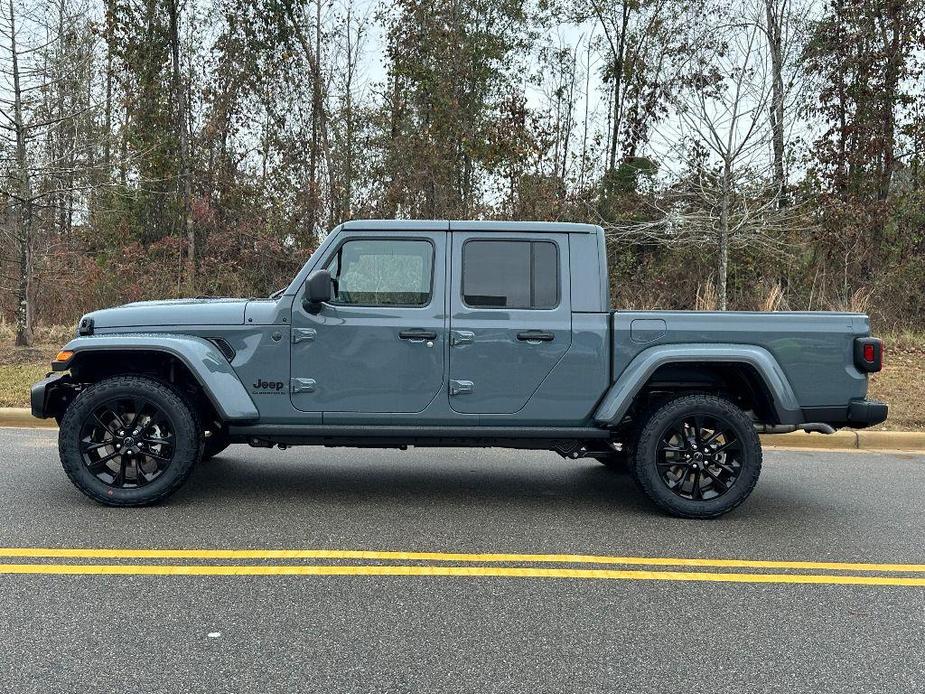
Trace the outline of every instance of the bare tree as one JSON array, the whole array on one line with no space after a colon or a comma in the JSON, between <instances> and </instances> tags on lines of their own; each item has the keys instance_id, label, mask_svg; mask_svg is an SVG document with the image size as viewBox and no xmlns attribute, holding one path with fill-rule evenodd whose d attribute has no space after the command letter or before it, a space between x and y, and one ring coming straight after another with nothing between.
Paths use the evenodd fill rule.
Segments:
<instances>
[{"instance_id":1,"label":"bare tree","mask_svg":"<svg viewBox=\"0 0 925 694\"><path fill-rule=\"evenodd\" d=\"M308 221L312 232L317 234L319 222L322 218L321 207L322 200L320 180L324 169L330 179L332 172L327 105L328 101L327 86L325 82L322 51L323 22L322 17L322 0L314 0L314 19L310 25L307 19L308 8L302 7L302 0L287 0L284 4L285 13L308 64L312 76L311 97L311 139L309 148L308 183L310 200L308 214ZM309 35L309 25L314 35ZM297 12L296 5L302 10Z\"/></svg>"},{"instance_id":2,"label":"bare tree","mask_svg":"<svg viewBox=\"0 0 925 694\"><path fill-rule=\"evenodd\" d=\"M782 191L785 185L784 158L784 124L783 35L784 25L789 12L790 0L764 0L766 20L764 26L770 60L771 93L770 112L770 126L772 133L774 176L775 183Z\"/></svg>"},{"instance_id":3,"label":"bare tree","mask_svg":"<svg viewBox=\"0 0 925 694\"><path fill-rule=\"evenodd\" d=\"M34 270L33 256L35 241L33 234L35 212L26 118L24 114L21 54L17 25L18 13L13 0L9 0L5 26L0 31L9 39L9 75L12 80L12 118L5 110L3 114L8 122L3 124L4 129L14 133L15 151L9 188L3 192L13 202L14 218L10 235L18 252L18 268L16 326L16 346L31 345L33 328L32 319L31 293Z\"/></svg>"},{"instance_id":4,"label":"bare tree","mask_svg":"<svg viewBox=\"0 0 925 694\"><path fill-rule=\"evenodd\" d=\"M333 226L352 217L358 190L357 179L362 177L364 165L360 153L362 145L360 141L363 124L361 114L366 93L362 64L368 36L370 19L369 15L357 13L354 0L344 0L336 17L334 33L334 48L331 58L331 101L324 109L332 114L329 130L332 150L331 164L334 168L330 176L329 226Z\"/></svg>"},{"instance_id":5,"label":"bare tree","mask_svg":"<svg viewBox=\"0 0 925 694\"><path fill-rule=\"evenodd\" d=\"M638 3L625 1L618 3L602 2L598 0L589 0L590 10L600 26L609 55L605 78L612 92L608 95L611 109L608 115L607 144L607 160L606 169L611 170L616 168L619 136L623 113L624 84L628 34L634 13L639 11Z\"/></svg>"},{"instance_id":6,"label":"bare tree","mask_svg":"<svg viewBox=\"0 0 925 694\"><path fill-rule=\"evenodd\" d=\"M186 280L190 289L194 289L196 280L197 250L195 229L190 222L192 202L190 154L190 139L187 88L183 78L180 57L180 36L179 17L181 10L178 0L169 0L168 5L169 26L168 30L171 64L171 91L175 109L175 126L179 145L176 190L179 201L178 234L181 239L185 239L187 246Z\"/></svg>"},{"instance_id":7,"label":"bare tree","mask_svg":"<svg viewBox=\"0 0 925 694\"><path fill-rule=\"evenodd\" d=\"M811 16L815 8L812 0L752 0L753 4L746 10L757 19L757 23L763 34L769 62L768 78L770 83L769 123L772 133L773 175L775 185L785 192L788 184L787 160L792 131L797 122L799 107L803 105L805 83L802 65L802 52L808 38L806 33L811 25ZM780 196L779 203L784 206L789 199L786 194Z\"/></svg>"},{"instance_id":8,"label":"bare tree","mask_svg":"<svg viewBox=\"0 0 925 694\"><path fill-rule=\"evenodd\" d=\"M730 249L757 247L774 252L785 252L784 235L803 224L799 208L781 209L782 190L776 181L776 161L771 150L776 131L772 103L774 90L769 75L773 67L757 21L729 23L722 28L726 37L725 46L700 57L715 70L713 79L684 91L677 100L676 129L660 133L676 160L683 163L680 171L670 173L665 190L653 198L651 221L624 225L610 224L608 231L615 238L673 246L685 245L715 250L715 284L718 309L726 311Z\"/></svg>"},{"instance_id":9,"label":"bare tree","mask_svg":"<svg viewBox=\"0 0 925 694\"><path fill-rule=\"evenodd\" d=\"M606 160L604 164L604 171L614 171L623 159L636 156L637 150L646 144L650 126L664 116L671 94L689 79L695 47L713 42L707 0L621 0L613 3L600 0L575 0L574 17L580 21L592 20L601 31L597 42L602 59L601 77L606 90L607 115L604 131Z\"/></svg>"},{"instance_id":10,"label":"bare tree","mask_svg":"<svg viewBox=\"0 0 925 694\"><path fill-rule=\"evenodd\" d=\"M5 40L0 57L0 136L4 150L1 165L0 192L6 203L8 223L0 227L4 241L2 254L8 265L15 268L14 275L5 277L16 289L16 345L31 345L33 337L34 300L37 265L42 255L53 247L55 228L60 224L62 233L69 233L75 194L86 187L86 181L77 175L78 169L86 166L86 158L80 163L72 135L89 109L86 96L89 87L82 81L90 73L85 67L91 53L70 38L82 35L83 18L79 12L62 4L39 3L23 6L15 0L7 0L0 11L0 35Z\"/></svg>"}]
</instances>

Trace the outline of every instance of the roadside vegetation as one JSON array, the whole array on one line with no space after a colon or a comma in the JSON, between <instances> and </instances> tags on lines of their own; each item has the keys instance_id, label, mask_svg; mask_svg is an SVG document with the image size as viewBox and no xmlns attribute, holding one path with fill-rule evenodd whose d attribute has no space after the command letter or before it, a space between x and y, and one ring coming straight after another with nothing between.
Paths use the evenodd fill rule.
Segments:
<instances>
[{"instance_id":1,"label":"roadside vegetation","mask_svg":"<svg viewBox=\"0 0 925 694\"><path fill-rule=\"evenodd\" d=\"M205 295L264 296L286 284L331 227L354 218L522 219L590 222L606 229L613 305L623 309L849 310L869 313L878 334L890 333L885 371L873 380L872 394L893 404L889 428L923 427L925 300L925 4L920 0L612 0L459 0L308 1L218 0L202 5L174 0L133 4L108 0L15 0L0 7L0 67L6 90L0 132L0 405L24 405L28 384L44 372L51 355L73 330L46 327L68 324L85 311L135 300Z\"/></svg>"},{"instance_id":2,"label":"roadside vegetation","mask_svg":"<svg viewBox=\"0 0 925 694\"><path fill-rule=\"evenodd\" d=\"M925 329L925 4L919 0L612 0L309 1L219 0L210 3L15 0L0 7L0 70L6 82L0 136L0 315L14 326L18 345L42 344L41 326L67 323L84 311L132 300L203 295L266 295L286 283L327 231L343 220L368 217L563 220L601 224L607 234L614 303L621 308L846 309L868 311L879 330Z\"/></svg>"},{"instance_id":3,"label":"roadside vegetation","mask_svg":"<svg viewBox=\"0 0 925 694\"><path fill-rule=\"evenodd\" d=\"M891 408L889 420L875 429L896 431L911 430L925 430L925 334L907 333L881 335L886 343L884 370L871 379L870 397L888 402ZM72 327L40 330L41 343L30 347L13 347L13 332L10 326L0 323L0 407L29 407L29 386L50 371L50 362L63 344L73 336Z\"/></svg>"}]
</instances>

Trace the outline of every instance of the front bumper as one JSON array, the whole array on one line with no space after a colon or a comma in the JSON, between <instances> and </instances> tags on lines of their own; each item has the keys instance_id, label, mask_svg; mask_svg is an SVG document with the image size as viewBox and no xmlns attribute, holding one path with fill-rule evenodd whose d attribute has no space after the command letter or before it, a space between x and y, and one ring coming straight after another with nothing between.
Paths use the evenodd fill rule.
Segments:
<instances>
[{"instance_id":1,"label":"front bumper","mask_svg":"<svg viewBox=\"0 0 925 694\"><path fill-rule=\"evenodd\" d=\"M32 385L31 390L31 412L34 417L42 419L56 416L63 411L64 396L70 385L70 375L57 373L48 375L42 380Z\"/></svg>"}]
</instances>

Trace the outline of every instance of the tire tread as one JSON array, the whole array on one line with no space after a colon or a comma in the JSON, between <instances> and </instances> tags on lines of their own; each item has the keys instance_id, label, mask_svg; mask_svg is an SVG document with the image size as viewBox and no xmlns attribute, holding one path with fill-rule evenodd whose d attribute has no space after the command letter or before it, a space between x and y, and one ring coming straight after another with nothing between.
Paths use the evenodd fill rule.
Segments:
<instances>
[{"instance_id":1,"label":"tire tread","mask_svg":"<svg viewBox=\"0 0 925 694\"><path fill-rule=\"evenodd\" d=\"M111 377L92 385L81 392L64 413L59 427L59 451L63 468L71 482L88 497L107 506L120 507L138 507L157 504L175 492L186 481L197 461L202 458L203 446L202 428L198 413L181 393L169 384L159 380L144 376L127 375ZM166 485L155 494L134 499L117 498L102 495L95 489L86 484L74 465L83 465L82 457L72 461L68 455L70 442L79 438L81 423L81 404L109 391L139 390L153 389L162 397L171 402L172 414L176 417L187 419L197 439L198 451L186 460L172 460L171 465L180 465L180 472Z\"/></svg>"},{"instance_id":2,"label":"tire tread","mask_svg":"<svg viewBox=\"0 0 925 694\"><path fill-rule=\"evenodd\" d=\"M726 398L707 394L683 395L671 400L649 413L642 424L637 442L633 464L633 477L641 489L657 506L673 515L686 518L701 519L716 518L736 508L749 497L759 479L762 460L762 452L759 438L748 415ZM712 510L701 511L684 509L668 504L655 490L653 480L644 471L647 462L644 457L652 442L652 438L660 434L663 421L674 418L685 409L698 407L721 408L729 418L737 419L750 434L742 445L748 446L754 463L754 468L745 488L740 490L727 504Z\"/></svg>"}]
</instances>

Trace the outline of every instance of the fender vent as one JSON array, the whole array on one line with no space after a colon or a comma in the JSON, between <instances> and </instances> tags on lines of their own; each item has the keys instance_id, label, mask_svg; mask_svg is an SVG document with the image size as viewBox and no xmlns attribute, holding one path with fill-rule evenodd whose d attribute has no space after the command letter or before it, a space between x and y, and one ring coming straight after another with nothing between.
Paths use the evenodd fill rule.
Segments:
<instances>
[{"instance_id":1,"label":"fender vent","mask_svg":"<svg viewBox=\"0 0 925 694\"><path fill-rule=\"evenodd\" d=\"M229 362L233 361L236 355L236 352L233 348L224 338L218 337L206 338L215 345L222 353Z\"/></svg>"}]
</instances>

